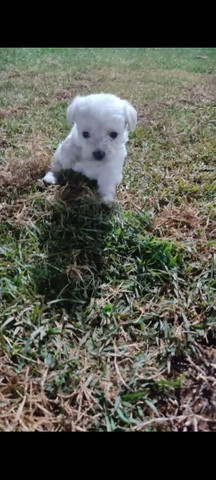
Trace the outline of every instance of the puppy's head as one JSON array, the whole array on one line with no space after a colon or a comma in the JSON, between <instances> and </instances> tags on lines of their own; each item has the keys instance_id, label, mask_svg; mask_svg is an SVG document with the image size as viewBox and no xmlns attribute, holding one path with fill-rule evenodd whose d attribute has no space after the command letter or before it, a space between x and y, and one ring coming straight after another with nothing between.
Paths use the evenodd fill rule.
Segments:
<instances>
[{"instance_id":1,"label":"puppy's head","mask_svg":"<svg viewBox=\"0 0 216 480\"><path fill-rule=\"evenodd\" d=\"M114 95L100 93L102 94L94 94L86 96L76 96L67 109L67 121L69 125L76 124L80 143L82 147L85 158L91 160L101 160L109 158L117 153L123 144L124 145L128 138L128 130L134 131L137 121L137 115L136 111L128 101L122 100Z\"/></svg>"}]
</instances>

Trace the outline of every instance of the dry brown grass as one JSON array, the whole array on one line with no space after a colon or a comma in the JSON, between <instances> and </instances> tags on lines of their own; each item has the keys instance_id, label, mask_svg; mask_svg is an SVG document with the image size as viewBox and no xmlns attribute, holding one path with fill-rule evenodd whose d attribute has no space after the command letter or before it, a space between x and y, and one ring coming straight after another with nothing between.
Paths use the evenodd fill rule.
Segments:
<instances>
[{"instance_id":1,"label":"dry brown grass","mask_svg":"<svg viewBox=\"0 0 216 480\"><path fill-rule=\"evenodd\" d=\"M44 175L50 163L50 159L51 149L45 149L41 135L41 134L35 132L28 146L29 151L25 159L18 158L11 152L6 156L3 167L1 171L0 186L0 195L3 197L5 190L9 191L13 190L17 192L29 186L32 186L32 182L36 181Z\"/></svg>"},{"instance_id":2,"label":"dry brown grass","mask_svg":"<svg viewBox=\"0 0 216 480\"><path fill-rule=\"evenodd\" d=\"M186 204L185 206L184 204L178 207L171 205L165 206L155 220L155 232L159 235L178 239L183 240L193 238L199 238L201 231L201 221L199 218L199 211L194 207ZM202 228L202 236L204 235L206 241L205 231Z\"/></svg>"},{"instance_id":3,"label":"dry brown grass","mask_svg":"<svg viewBox=\"0 0 216 480\"><path fill-rule=\"evenodd\" d=\"M126 342L124 354L115 346L115 352L106 357L108 368L105 378L100 378L100 372L96 370L91 374L91 358L78 349L70 352L73 358L82 357L83 367L79 381L76 386L70 394L58 393L55 399L48 398L43 386L57 375L38 360L31 366L27 366L18 373L13 372L16 365L11 364L11 360L6 356L1 357L0 382L1 386L0 393L1 408L0 417L0 430L8 431L86 431L90 421L92 430L97 429L103 417L103 408L96 398L92 382L98 380L98 387L103 390L107 404L111 406L120 393L122 388L129 388L126 381L128 368L130 371L133 356L140 351L141 344L137 342L131 345ZM184 379L181 384L181 388L176 389L177 400L171 397L168 401L161 403L159 418L146 406L146 420L138 422L136 426L131 427L131 431L142 431L149 425L153 424L157 426L158 431L166 429L173 431L215 431L216 426L215 409L215 387L216 349L198 346L200 354L199 361L195 363L188 355L179 366L184 372ZM155 351L150 349L148 353L149 361L146 371L138 375L138 379L151 377L151 379L166 383L166 368L160 371L155 368ZM38 372L35 377L34 369ZM174 364L172 368L177 368Z\"/></svg>"}]
</instances>

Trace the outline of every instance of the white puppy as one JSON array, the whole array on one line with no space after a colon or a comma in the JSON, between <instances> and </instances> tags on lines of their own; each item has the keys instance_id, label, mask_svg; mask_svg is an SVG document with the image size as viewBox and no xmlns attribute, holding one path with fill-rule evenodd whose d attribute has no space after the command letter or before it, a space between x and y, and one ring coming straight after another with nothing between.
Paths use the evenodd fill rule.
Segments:
<instances>
[{"instance_id":1,"label":"white puppy","mask_svg":"<svg viewBox=\"0 0 216 480\"><path fill-rule=\"evenodd\" d=\"M63 142L59 144L52 160L51 171L48 172L43 179L45 183L55 184L60 171L66 169L71 169L76 172L79 172L92 180L97 180L99 193L104 202L114 201L116 185L122 180L122 174L123 162L127 153L125 144L128 140L128 131L135 129L137 121L137 115L136 111L128 101L122 100L115 95L102 93L85 96L76 96L67 109L67 121L69 125L75 124L69 134Z\"/></svg>"}]
</instances>

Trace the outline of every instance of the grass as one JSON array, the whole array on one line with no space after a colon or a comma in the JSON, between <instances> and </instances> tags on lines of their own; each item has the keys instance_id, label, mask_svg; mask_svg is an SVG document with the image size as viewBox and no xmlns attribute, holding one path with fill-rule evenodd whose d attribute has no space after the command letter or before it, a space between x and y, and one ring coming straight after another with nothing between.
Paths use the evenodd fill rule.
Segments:
<instances>
[{"instance_id":1,"label":"grass","mask_svg":"<svg viewBox=\"0 0 216 480\"><path fill-rule=\"evenodd\" d=\"M0 327L0 431L216 431L215 395L216 335L215 320L216 281L215 236L215 85L216 49L34 49L0 49L0 169L0 272L1 294ZM118 189L118 204L110 208L99 202L94 182L70 172L63 180L62 185L46 188L40 180L48 168L53 151L68 131L65 119L66 108L73 94L108 91L129 99L138 110L138 127L130 136L123 180Z\"/></svg>"},{"instance_id":2,"label":"grass","mask_svg":"<svg viewBox=\"0 0 216 480\"><path fill-rule=\"evenodd\" d=\"M141 70L142 67L150 69L156 68L163 69L177 69L186 70L190 72L211 73L215 73L215 48L209 48L131 48L41 48L11 48L7 49L1 49L0 58L2 68L21 67L25 69L30 67L36 70L45 72L49 75L55 72L56 68L60 70L64 68L71 72L79 73L86 70L94 68L115 67L122 67ZM49 72L47 70L48 66Z\"/></svg>"}]
</instances>

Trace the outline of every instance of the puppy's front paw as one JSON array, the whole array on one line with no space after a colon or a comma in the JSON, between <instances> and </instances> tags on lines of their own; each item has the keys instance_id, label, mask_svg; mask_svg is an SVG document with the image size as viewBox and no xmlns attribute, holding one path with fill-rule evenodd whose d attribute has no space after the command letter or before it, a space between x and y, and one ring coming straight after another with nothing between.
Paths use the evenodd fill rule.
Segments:
<instances>
[{"instance_id":1,"label":"puppy's front paw","mask_svg":"<svg viewBox=\"0 0 216 480\"><path fill-rule=\"evenodd\" d=\"M53 173L53 171L52 173L51 171L47 173L43 178L43 182L47 184L51 184L53 185L57 184L57 179Z\"/></svg>"},{"instance_id":2,"label":"puppy's front paw","mask_svg":"<svg viewBox=\"0 0 216 480\"><path fill-rule=\"evenodd\" d=\"M105 203L113 203L117 201L114 195L110 193L111 194L107 194L101 197L102 202Z\"/></svg>"}]
</instances>

